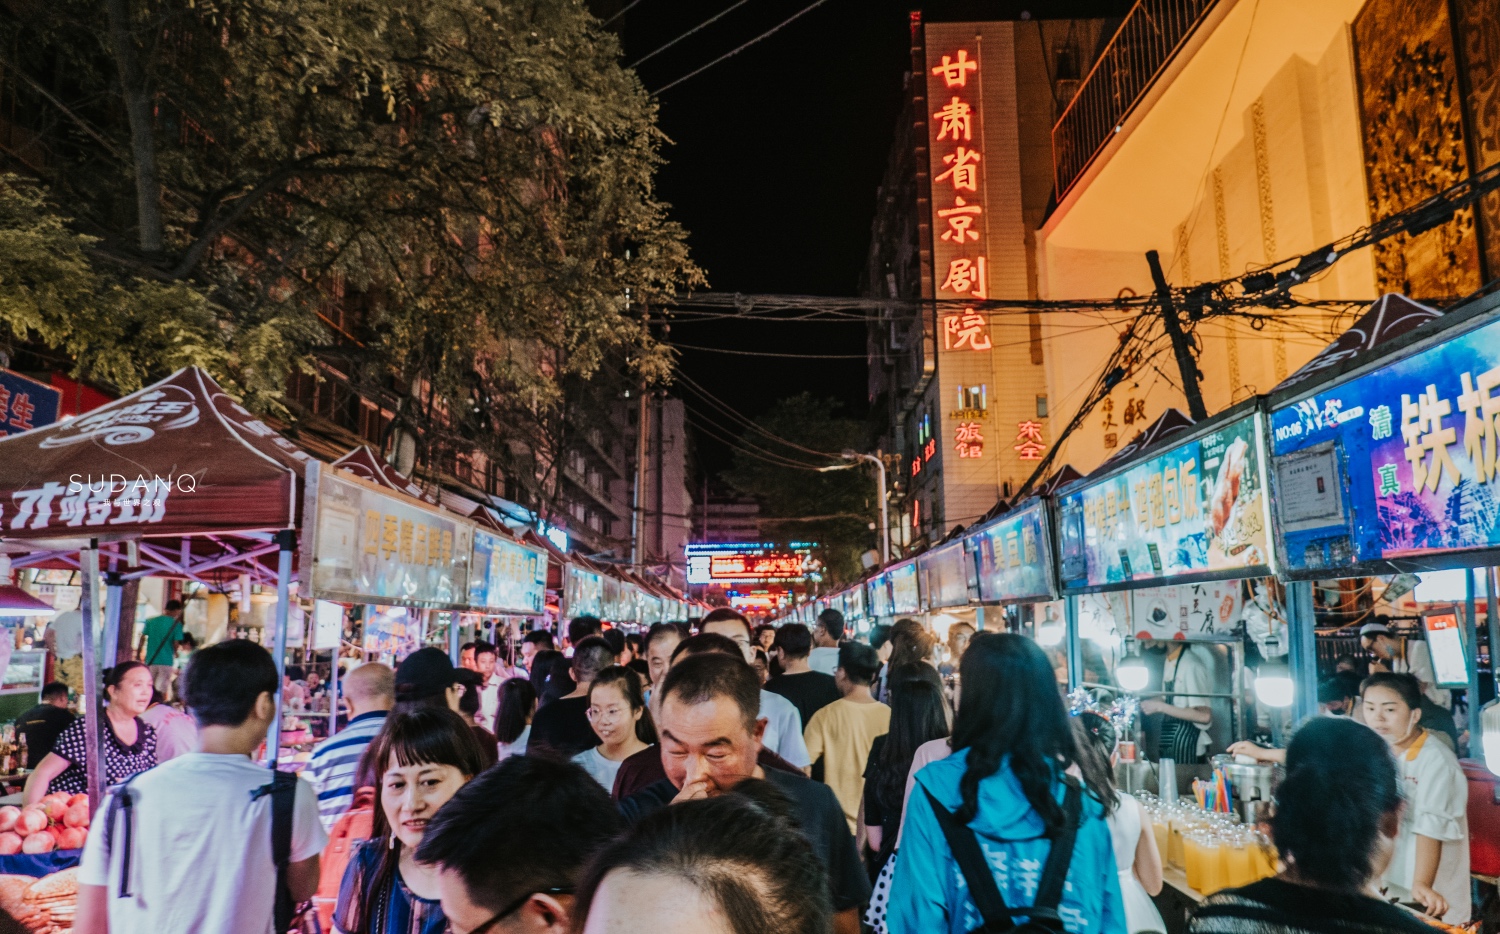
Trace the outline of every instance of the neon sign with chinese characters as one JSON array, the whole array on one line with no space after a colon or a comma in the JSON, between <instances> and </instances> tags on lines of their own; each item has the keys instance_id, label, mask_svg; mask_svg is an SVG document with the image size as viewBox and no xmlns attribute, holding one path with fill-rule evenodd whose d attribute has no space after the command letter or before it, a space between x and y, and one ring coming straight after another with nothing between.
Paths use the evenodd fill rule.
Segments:
<instances>
[{"instance_id":1,"label":"neon sign with chinese characters","mask_svg":"<svg viewBox=\"0 0 1500 934\"><path fill-rule=\"evenodd\" d=\"M936 105L929 122L933 207L934 267L939 299L988 298L985 222L983 131L980 112L976 106L980 63L977 42L972 48L959 48L945 53L929 68L929 99ZM987 316L972 309L943 316L944 350L986 351L991 348Z\"/></svg>"},{"instance_id":2,"label":"neon sign with chinese characters","mask_svg":"<svg viewBox=\"0 0 1500 934\"><path fill-rule=\"evenodd\" d=\"M954 446L960 458L980 458L983 453L984 439L980 425L976 422L961 422L955 429L955 442Z\"/></svg>"}]
</instances>

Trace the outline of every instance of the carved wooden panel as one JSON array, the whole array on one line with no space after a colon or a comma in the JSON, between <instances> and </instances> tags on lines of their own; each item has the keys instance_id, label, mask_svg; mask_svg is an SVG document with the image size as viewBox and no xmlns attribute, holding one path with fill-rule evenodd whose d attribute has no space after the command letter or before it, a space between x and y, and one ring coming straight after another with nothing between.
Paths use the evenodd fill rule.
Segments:
<instances>
[{"instance_id":1,"label":"carved wooden panel","mask_svg":"<svg viewBox=\"0 0 1500 934\"><path fill-rule=\"evenodd\" d=\"M1460 91L1447 0L1370 0L1355 21L1354 32L1360 93L1362 131L1372 219L1380 219L1415 204L1469 175ZM1473 209L1463 209L1449 222L1417 236L1400 235L1375 246L1376 283L1381 292L1399 292L1415 298L1450 299L1468 294L1481 286L1479 246Z\"/></svg>"},{"instance_id":2,"label":"carved wooden panel","mask_svg":"<svg viewBox=\"0 0 1500 934\"><path fill-rule=\"evenodd\" d=\"M1469 156L1476 172L1500 162L1500 0L1454 0L1452 13L1454 20L1453 29L1463 81ZM1479 219L1486 279L1500 277L1500 191L1485 197L1479 204Z\"/></svg>"}]
</instances>

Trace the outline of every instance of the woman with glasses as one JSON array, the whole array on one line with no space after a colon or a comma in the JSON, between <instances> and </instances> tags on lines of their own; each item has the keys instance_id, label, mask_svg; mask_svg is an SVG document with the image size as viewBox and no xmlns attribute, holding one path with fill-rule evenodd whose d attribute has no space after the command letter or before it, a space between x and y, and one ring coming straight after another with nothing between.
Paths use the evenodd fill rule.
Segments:
<instances>
[{"instance_id":1,"label":"woman with glasses","mask_svg":"<svg viewBox=\"0 0 1500 934\"><path fill-rule=\"evenodd\" d=\"M573 761L580 765L607 790L613 789L617 773L625 759L642 751L658 741L650 712L647 710L640 678L634 670L620 666L610 666L601 671L589 687L586 716L601 744L576 755Z\"/></svg>"},{"instance_id":2,"label":"woman with glasses","mask_svg":"<svg viewBox=\"0 0 1500 934\"><path fill-rule=\"evenodd\" d=\"M393 712L361 760L376 777L372 836L353 853L342 882L334 914L334 929L345 934L444 934L448 923L439 901L438 869L414 858L429 823L454 794L484 769L484 755L470 727L454 712L434 706Z\"/></svg>"}]
</instances>

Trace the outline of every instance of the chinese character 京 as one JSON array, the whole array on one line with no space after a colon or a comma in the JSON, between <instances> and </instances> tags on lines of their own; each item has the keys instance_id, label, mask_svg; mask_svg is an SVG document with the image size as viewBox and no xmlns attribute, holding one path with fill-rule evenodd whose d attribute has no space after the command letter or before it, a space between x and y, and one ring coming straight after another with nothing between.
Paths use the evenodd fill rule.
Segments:
<instances>
[{"instance_id":1,"label":"chinese character \u4eac","mask_svg":"<svg viewBox=\"0 0 1500 934\"><path fill-rule=\"evenodd\" d=\"M957 147L956 152L943 157L944 164L950 166L947 170L936 177L935 181L940 182L950 179L955 190L961 189L973 192L977 191L977 164L980 160L979 152L961 145Z\"/></svg>"},{"instance_id":2,"label":"chinese character \u4eac","mask_svg":"<svg viewBox=\"0 0 1500 934\"><path fill-rule=\"evenodd\" d=\"M1419 491L1425 486L1430 492L1436 492L1445 472L1450 482L1456 484L1461 476L1447 449L1457 441L1457 428L1442 428L1442 419L1452 413L1452 402L1438 397L1436 386L1430 383L1425 392L1419 395L1416 403L1411 402L1410 397L1403 393L1401 426L1403 438L1406 442L1405 455L1413 470L1413 491ZM1430 465L1427 459L1429 452L1432 456Z\"/></svg>"},{"instance_id":3,"label":"chinese character \u4eac","mask_svg":"<svg viewBox=\"0 0 1500 934\"><path fill-rule=\"evenodd\" d=\"M962 140L966 142L972 140L972 108L955 95L949 103L933 115L933 119L939 122L938 140L946 140L951 132L953 141Z\"/></svg>"},{"instance_id":4,"label":"chinese character \u4eac","mask_svg":"<svg viewBox=\"0 0 1500 934\"><path fill-rule=\"evenodd\" d=\"M1383 404L1371 409L1368 421L1372 428L1372 440L1382 440L1391 437L1392 431L1392 413L1388 406Z\"/></svg>"},{"instance_id":5,"label":"chinese character \u4eac","mask_svg":"<svg viewBox=\"0 0 1500 934\"><path fill-rule=\"evenodd\" d=\"M992 344L990 337L985 330L987 322L985 316L967 308L962 314L944 316L944 335L945 349L950 350L968 348L975 351L991 350Z\"/></svg>"},{"instance_id":6,"label":"chinese character \u4eac","mask_svg":"<svg viewBox=\"0 0 1500 934\"><path fill-rule=\"evenodd\" d=\"M947 55L943 55L940 64L931 69L932 75L940 75L944 80L946 87L965 87L968 73L977 71L978 65L977 61L968 59L966 49L959 49L956 60Z\"/></svg>"},{"instance_id":7,"label":"chinese character \u4eac","mask_svg":"<svg viewBox=\"0 0 1500 934\"><path fill-rule=\"evenodd\" d=\"M962 294L971 294L982 299L987 297L986 280L986 262L984 256L973 260L966 258L953 259L950 263L950 267L947 277L940 288Z\"/></svg>"},{"instance_id":8,"label":"chinese character \u4eac","mask_svg":"<svg viewBox=\"0 0 1500 934\"><path fill-rule=\"evenodd\" d=\"M1014 446L1021 460L1041 460L1046 447L1042 434L1042 425L1037 422L1028 420L1018 424L1018 434L1016 438L1019 443Z\"/></svg>"},{"instance_id":9,"label":"chinese character \u4eac","mask_svg":"<svg viewBox=\"0 0 1500 934\"><path fill-rule=\"evenodd\" d=\"M1378 467L1380 481L1378 495L1383 497L1395 494L1400 492L1400 484L1396 474L1398 466L1392 462Z\"/></svg>"},{"instance_id":10,"label":"chinese character \u4eac","mask_svg":"<svg viewBox=\"0 0 1500 934\"><path fill-rule=\"evenodd\" d=\"M29 393L16 393L11 402L10 409L11 417L9 422L10 426L23 430L28 430L34 427L32 420L36 408L29 400Z\"/></svg>"},{"instance_id":11,"label":"chinese character \u4eac","mask_svg":"<svg viewBox=\"0 0 1500 934\"><path fill-rule=\"evenodd\" d=\"M977 217L983 211L979 205L970 205L961 197L956 197L954 207L936 211L937 215L947 221L949 228L941 234L940 239L962 246L966 241L976 241L980 238L978 232L970 229Z\"/></svg>"},{"instance_id":12,"label":"chinese character \u4eac","mask_svg":"<svg viewBox=\"0 0 1500 934\"><path fill-rule=\"evenodd\" d=\"M959 454L960 458L978 458L982 456L984 438L980 430L980 425L976 422L962 422L955 428L955 448Z\"/></svg>"}]
</instances>

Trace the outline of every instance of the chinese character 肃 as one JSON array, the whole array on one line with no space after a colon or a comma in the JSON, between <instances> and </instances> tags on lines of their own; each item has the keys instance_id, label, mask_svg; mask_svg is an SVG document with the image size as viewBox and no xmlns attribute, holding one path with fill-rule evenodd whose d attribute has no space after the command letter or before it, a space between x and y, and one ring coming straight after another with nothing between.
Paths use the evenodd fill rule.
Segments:
<instances>
[{"instance_id":1,"label":"chinese character \u8083","mask_svg":"<svg viewBox=\"0 0 1500 934\"><path fill-rule=\"evenodd\" d=\"M933 119L939 122L938 140L946 139L951 132L953 140L972 141L972 110L968 104L955 95L949 103L933 115Z\"/></svg>"}]
</instances>

